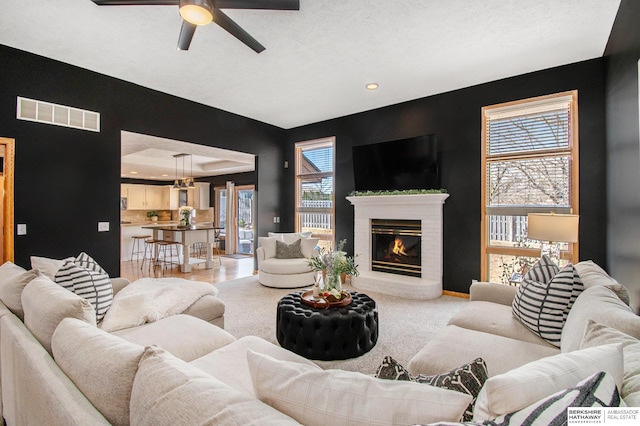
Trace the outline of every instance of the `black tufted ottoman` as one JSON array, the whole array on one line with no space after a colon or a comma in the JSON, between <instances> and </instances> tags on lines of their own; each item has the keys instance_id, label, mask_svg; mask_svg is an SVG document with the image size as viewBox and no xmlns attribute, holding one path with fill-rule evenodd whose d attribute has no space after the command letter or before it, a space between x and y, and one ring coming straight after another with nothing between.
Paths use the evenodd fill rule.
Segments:
<instances>
[{"instance_id":1,"label":"black tufted ottoman","mask_svg":"<svg viewBox=\"0 0 640 426\"><path fill-rule=\"evenodd\" d=\"M277 340L282 347L292 351L308 359L321 360L339 360L357 357L369 351L375 346L378 336L378 313L375 301L365 294L350 292L352 299L351 304L345 307L325 309L311 307L301 303L301 291L284 296L279 302L277 308L277 321L276 328Z\"/></svg>"}]
</instances>

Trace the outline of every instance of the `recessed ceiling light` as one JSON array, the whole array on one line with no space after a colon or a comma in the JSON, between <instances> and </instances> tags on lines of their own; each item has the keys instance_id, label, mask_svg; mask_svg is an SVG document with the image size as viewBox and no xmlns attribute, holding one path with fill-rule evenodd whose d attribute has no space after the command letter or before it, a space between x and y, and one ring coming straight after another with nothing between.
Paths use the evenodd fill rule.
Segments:
<instances>
[{"instance_id":1,"label":"recessed ceiling light","mask_svg":"<svg viewBox=\"0 0 640 426\"><path fill-rule=\"evenodd\" d=\"M136 171L131 171L130 174L138 174L138 172Z\"/></svg>"},{"instance_id":2,"label":"recessed ceiling light","mask_svg":"<svg viewBox=\"0 0 640 426\"><path fill-rule=\"evenodd\" d=\"M376 90L379 86L379 84L377 83L369 83L364 87L369 90Z\"/></svg>"},{"instance_id":3,"label":"recessed ceiling light","mask_svg":"<svg viewBox=\"0 0 640 426\"><path fill-rule=\"evenodd\" d=\"M162 174L162 177L168 177L168 174Z\"/></svg>"}]
</instances>

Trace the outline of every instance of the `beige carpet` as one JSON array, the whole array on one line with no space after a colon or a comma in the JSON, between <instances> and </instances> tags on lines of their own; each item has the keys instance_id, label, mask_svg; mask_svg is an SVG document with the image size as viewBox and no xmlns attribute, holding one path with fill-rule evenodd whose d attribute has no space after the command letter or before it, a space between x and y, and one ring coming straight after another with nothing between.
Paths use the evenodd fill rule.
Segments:
<instances>
[{"instance_id":1,"label":"beige carpet","mask_svg":"<svg viewBox=\"0 0 640 426\"><path fill-rule=\"evenodd\" d=\"M444 296L434 300L425 301L411 300L369 292L365 292L377 302L379 321L379 336L376 346L368 353L357 358L340 361L315 361L323 368L337 368L370 374L374 373L385 355L391 355L399 362L404 365L440 330L445 326L451 316L457 312L467 303L466 299ZM237 338L248 335L258 336L277 345L275 330L277 300L287 294L298 290L292 289L274 289L261 286L255 276L215 284L219 291L218 297L226 304L225 329ZM354 290L349 285L345 289Z\"/></svg>"}]
</instances>

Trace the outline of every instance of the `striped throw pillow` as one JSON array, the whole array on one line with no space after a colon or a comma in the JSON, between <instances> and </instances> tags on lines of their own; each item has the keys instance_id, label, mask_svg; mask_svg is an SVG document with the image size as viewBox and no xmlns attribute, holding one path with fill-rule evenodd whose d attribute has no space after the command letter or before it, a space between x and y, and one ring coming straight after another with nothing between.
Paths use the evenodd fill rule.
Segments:
<instances>
[{"instance_id":1,"label":"striped throw pillow","mask_svg":"<svg viewBox=\"0 0 640 426\"><path fill-rule=\"evenodd\" d=\"M492 420L477 421L470 423L443 422L431 423L430 426L477 425L506 426L539 425L567 425L569 408L594 407L618 407L622 403L614 378L605 372L598 372L580 382L575 386L556 393L518 411L500 416Z\"/></svg>"},{"instance_id":2,"label":"striped throw pillow","mask_svg":"<svg viewBox=\"0 0 640 426\"><path fill-rule=\"evenodd\" d=\"M85 252L81 252L74 261L74 263L82 267L91 271L98 272L106 275L107 273L98 263Z\"/></svg>"},{"instance_id":3,"label":"striped throw pillow","mask_svg":"<svg viewBox=\"0 0 640 426\"><path fill-rule=\"evenodd\" d=\"M553 262L547 255L543 255L539 261L527 272L523 278L523 280L526 279L546 284L559 272L559 269L555 262Z\"/></svg>"},{"instance_id":4,"label":"striped throw pillow","mask_svg":"<svg viewBox=\"0 0 640 426\"><path fill-rule=\"evenodd\" d=\"M55 276L55 282L90 302L96 312L96 318L99 322L104 316L111 305L113 297L113 291L111 281L106 273L98 264L99 271L89 269L78 264L73 261L67 261L58 271Z\"/></svg>"},{"instance_id":5,"label":"striped throw pillow","mask_svg":"<svg viewBox=\"0 0 640 426\"><path fill-rule=\"evenodd\" d=\"M561 333L568 314L578 296L585 288L573 264L568 264L552 277L548 283L541 282L526 276L517 291L512 306L513 315L517 318L528 328L543 339L556 347L560 347ZM544 280L546 276L542 274L537 277Z\"/></svg>"}]
</instances>

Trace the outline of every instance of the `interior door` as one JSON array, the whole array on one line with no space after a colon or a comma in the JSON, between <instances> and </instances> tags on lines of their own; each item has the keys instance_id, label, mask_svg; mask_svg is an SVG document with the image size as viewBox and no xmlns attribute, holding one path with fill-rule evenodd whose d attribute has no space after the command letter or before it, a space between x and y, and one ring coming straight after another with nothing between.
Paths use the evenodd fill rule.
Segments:
<instances>
[{"instance_id":1,"label":"interior door","mask_svg":"<svg viewBox=\"0 0 640 426\"><path fill-rule=\"evenodd\" d=\"M8 261L14 261L14 175L15 153L15 143L14 139L0 138L0 223L0 257L1 263Z\"/></svg>"}]
</instances>

